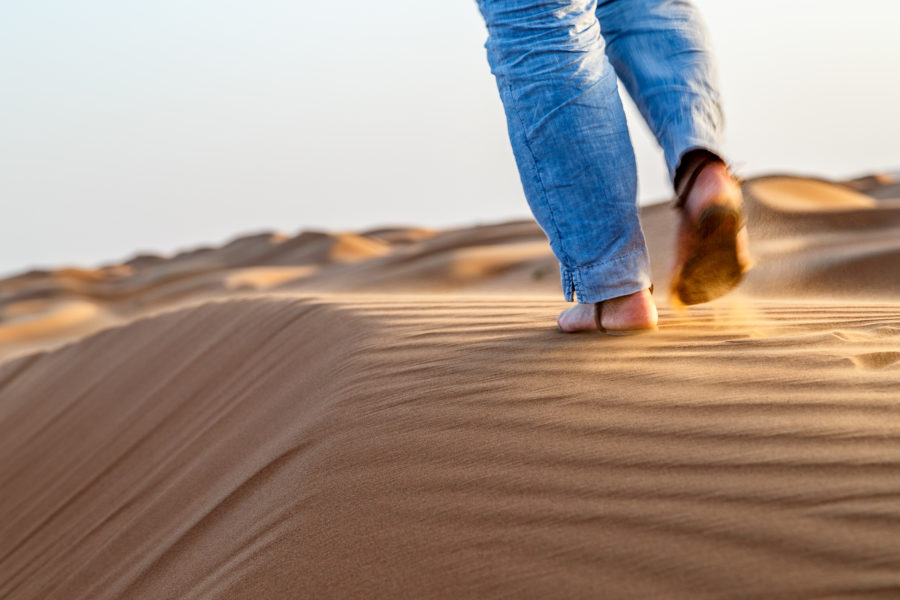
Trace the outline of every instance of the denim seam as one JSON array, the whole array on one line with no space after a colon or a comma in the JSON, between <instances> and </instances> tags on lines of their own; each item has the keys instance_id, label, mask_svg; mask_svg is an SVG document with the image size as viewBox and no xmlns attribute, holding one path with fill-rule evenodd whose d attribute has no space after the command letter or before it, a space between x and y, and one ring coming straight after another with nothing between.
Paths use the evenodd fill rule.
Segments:
<instances>
[{"instance_id":1,"label":"denim seam","mask_svg":"<svg viewBox=\"0 0 900 600\"><path fill-rule=\"evenodd\" d=\"M520 114L518 107L518 100L512 92L512 88L508 82L503 82L507 92L514 101L513 111L522 128L524 145L527 149L535 168L535 174L543 196L546 203L549 217L554 230L554 234L559 243L560 250L564 260L567 262L572 262L564 247L563 239L560 234L550 199L543 181L536 157L532 149L531 144L528 138L526 125ZM577 286L573 280L572 284L577 292Z\"/></svg>"},{"instance_id":2,"label":"denim seam","mask_svg":"<svg viewBox=\"0 0 900 600\"><path fill-rule=\"evenodd\" d=\"M527 128L518 108L518 100L513 93L512 87L508 82L504 82L504 86L515 102L513 110L522 128L524 144L528 151L535 168L535 174L543 196L547 204L548 211L555 235L560 242L560 248L567 262L571 262L568 254L563 247L562 240L550 200L543 181L538 163L527 134Z\"/></svg>"}]
</instances>

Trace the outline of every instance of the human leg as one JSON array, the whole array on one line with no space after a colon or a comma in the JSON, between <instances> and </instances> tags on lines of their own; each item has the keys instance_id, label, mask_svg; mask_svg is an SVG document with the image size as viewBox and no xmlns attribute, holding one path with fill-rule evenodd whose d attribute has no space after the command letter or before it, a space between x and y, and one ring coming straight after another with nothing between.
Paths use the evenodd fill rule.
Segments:
<instances>
[{"instance_id":1,"label":"human leg","mask_svg":"<svg viewBox=\"0 0 900 600\"><path fill-rule=\"evenodd\" d=\"M562 287L567 301L577 297L579 303L593 303L639 293L650 287L649 259L639 221L636 200L637 179L634 157L613 70L604 51L604 45L594 11L596 0L477 0L489 32L485 47L506 114L508 130L526 198L560 263Z\"/></svg>"},{"instance_id":2,"label":"human leg","mask_svg":"<svg viewBox=\"0 0 900 600\"><path fill-rule=\"evenodd\" d=\"M705 27L696 8L686 0L600 0L596 12L606 43L606 52L611 63L664 151L670 180L675 182L677 169L683 156L691 150L704 149L721 157L720 143L724 121L714 64Z\"/></svg>"},{"instance_id":3,"label":"human leg","mask_svg":"<svg viewBox=\"0 0 900 600\"><path fill-rule=\"evenodd\" d=\"M741 208L742 200L739 182L726 167L720 147L723 117L712 56L705 28L695 7L688 0L601 0L595 10L607 43L606 53L663 149L670 179L678 195L680 218L671 286L674 296L683 303L692 304L709 301L723 295L739 283L750 262Z\"/></svg>"}]
</instances>

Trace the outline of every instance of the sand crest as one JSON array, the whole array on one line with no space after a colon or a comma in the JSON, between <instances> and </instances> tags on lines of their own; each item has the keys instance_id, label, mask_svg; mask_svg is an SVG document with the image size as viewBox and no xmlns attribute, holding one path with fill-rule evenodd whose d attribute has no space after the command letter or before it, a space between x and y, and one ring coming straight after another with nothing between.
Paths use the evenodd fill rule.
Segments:
<instances>
[{"instance_id":1,"label":"sand crest","mask_svg":"<svg viewBox=\"0 0 900 600\"><path fill-rule=\"evenodd\" d=\"M148 255L99 269L31 271L0 283L0 598L769 598L896 597L900 591L900 261L900 219L896 202L878 195L890 181L857 185L774 176L747 182L747 202L757 266L740 291L708 305L675 312L662 300L660 333L633 338L557 334L552 323L559 308L558 272L539 229L530 221L436 232L398 227L359 233L257 234L168 258ZM667 249L673 233L671 210L661 205L643 211L659 287L665 289Z\"/></svg>"}]
</instances>

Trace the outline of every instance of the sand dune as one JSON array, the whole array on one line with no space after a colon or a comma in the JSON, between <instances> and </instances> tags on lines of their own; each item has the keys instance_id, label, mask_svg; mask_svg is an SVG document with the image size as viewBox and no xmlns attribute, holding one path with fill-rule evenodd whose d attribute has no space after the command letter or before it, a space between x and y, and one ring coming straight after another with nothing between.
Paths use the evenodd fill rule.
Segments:
<instances>
[{"instance_id":1,"label":"sand dune","mask_svg":"<svg viewBox=\"0 0 900 600\"><path fill-rule=\"evenodd\" d=\"M783 176L750 180L745 189L757 266L739 292L685 312L670 309L661 293L661 332L635 338L558 334L552 327L560 302L557 268L538 228L530 221L436 232L398 227L355 233L256 234L168 258L146 255L102 268L30 271L0 283L0 598L815 598L900 597L900 235L900 208L885 191L892 179L838 183ZM667 251L673 234L671 210L661 205L643 211L659 289L665 289Z\"/></svg>"}]
</instances>

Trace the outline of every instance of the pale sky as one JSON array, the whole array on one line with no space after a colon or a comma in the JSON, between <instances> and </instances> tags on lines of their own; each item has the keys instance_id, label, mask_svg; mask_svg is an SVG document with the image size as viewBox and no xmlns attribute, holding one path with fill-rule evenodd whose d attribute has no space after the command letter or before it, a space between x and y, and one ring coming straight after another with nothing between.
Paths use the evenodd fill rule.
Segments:
<instances>
[{"instance_id":1,"label":"pale sky","mask_svg":"<svg viewBox=\"0 0 900 600\"><path fill-rule=\"evenodd\" d=\"M529 217L508 141L502 109L483 49L486 34L474 0L435 2L392 0L348 4L290 0L81 0L0 1L0 202L0 277L34 267L93 266L123 261L139 252L170 253L269 229L293 235L304 229L353 230L388 225L447 227ZM712 36L726 106L726 152L744 177L778 170L837 178L900 168L900 37L900 2L885 0L830 1L824 0L697 0ZM670 195L661 154L629 101L628 114L638 159L641 202L659 201Z\"/></svg>"}]
</instances>

